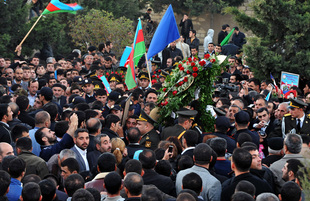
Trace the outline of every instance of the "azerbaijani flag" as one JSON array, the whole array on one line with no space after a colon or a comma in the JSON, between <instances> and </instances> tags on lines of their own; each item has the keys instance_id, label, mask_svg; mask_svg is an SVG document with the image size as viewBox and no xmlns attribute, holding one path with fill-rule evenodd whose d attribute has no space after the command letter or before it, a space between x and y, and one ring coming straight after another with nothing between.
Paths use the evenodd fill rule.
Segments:
<instances>
[{"instance_id":1,"label":"azerbaijani flag","mask_svg":"<svg viewBox=\"0 0 310 201\"><path fill-rule=\"evenodd\" d=\"M79 10L84 9L81 6L76 3L70 4L65 4L61 2L58 0L51 0L51 1L46 8L42 13L42 15L54 13L67 12L74 14L76 14L76 11Z\"/></svg>"},{"instance_id":2,"label":"azerbaijani flag","mask_svg":"<svg viewBox=\"0 0 310 201\"><path fill-rule=\"evenodd\" d=\"M145 47L143 32L141 22L140 18L137 27L133 45L129 58L127 68L127 72L125 80L125 82L129 90L135 87L136 87L135 67L138 63L140 59L145 53L146 52Z\"/></svg>"},{"instance_id":3,"label":"azerbaijani flag","mask_svg":"<svg viewBox=\"0 0 310 201\"><path fill-rule=\"evenodd\" d=\"M146 50L145 45L143 33L141 22L141 20L139 19L136 31L134 42L134 53L133 57L135 66L137 66L138 63L141 57L145 54Z\"/></svg>"}]
</instances>

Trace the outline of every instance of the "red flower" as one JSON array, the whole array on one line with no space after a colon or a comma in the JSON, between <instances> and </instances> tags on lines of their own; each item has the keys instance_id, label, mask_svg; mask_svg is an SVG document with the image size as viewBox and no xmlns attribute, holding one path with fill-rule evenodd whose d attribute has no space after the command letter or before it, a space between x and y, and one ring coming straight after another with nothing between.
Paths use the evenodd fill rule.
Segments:
<instances>
[{"instance_id":1,"label":"red flower","mask_svg":"<svg viewBox=\"0 0 310 201\"><path fill-rule=\"evenodd\" d=\"M152 80L152 84L158 83L157 82L157 80Z\"/></svg>"},{"instance_id":2,"label":"red flower","mask_svg":"<svg viewBox=\"0 0 310 201\"><path fill-rule=\"evenodd\" d=\"M178 82L176 85L175 83L175 87L178 87L179 86Z\"/></svg>"},{"instance_id":3,"label":"red flower","mask_svg":"<svg viewBox=\"0 0 310 201\"><path fill-rule=\"evenodd\" d=\"M181 61L184 63L187 61L185 60Z\"/></svg>"},{"instance_id":4,"label":"red flower","mask_svg":"<svg viewBox=\"0 0 310 201\"><path fill-rule=\"evenodd\" d=\"M187 82L188 81L188 77L184 77L184 82Z\"/></svg>"},{"instance_id":5,"label":"red flower","mask_svg":"<svg viewBox=\"0 0 310 201\"><path fill-rule=\"evenodd\" d=\"M122 78L124 78L124 75L122 75Z\"/></svg>"},{"instance_id":6,"label":"red flower","mask_svg":"<svg viewBox=\"0 0 310 201\"><path fill-rule=\"evenodd\" d=\"M198 68L197 67L193 67L193 71L198 71Z\"/></svg>"},{"instance_id":7,"label":"red flower","mask_svg":"<svg viewBox=\"0 0 310 201\"><path fill-rule=\"evenodd\" d=\"M180 83L179 81L179 86L181 86L185 83L182 81Z\"/></svg>"},{"instance_id":8,"label":"red flower","mask_svg":"<svg viewBox=\"0 0 310 201\"><path fill-rule=\"evenodd\" d=\"M175 96L177 93L176 89L175 91L174 91L171 93Z\"/></svg>"},{"instance_id":9,"label":"red flower","mask_svg":"<svg viewBox=\"0 0 310 201\"><path fill-rule=\"evenodd\" d=\"M163 88L163 92L166 92L167 90L167 88Z\"/></svg>"},{"instance_id":10,"label":"red flower","mask_svg":"<svg viewBox=\"0 0 310 201\"><path fill-rule=\"evenodd\" d=\"M189 62L192 62L192 58L190 56L188 59Z\"/></svg>"},{"instance_id":11,"label":"red flower","mask_svg":"<svg viewBox=\"0 0 310 201\"><path fill-rule=\"evenodd\" d=\"M205 54L204 58L207 59L209 59L210 55L211 54Z\"/></svg>"},{"instance_id":12,"label":"red flower","mask_svg":"<svg viewBox=\"0 0 310 201\"><path fill-rule=\"evenodd\" d=\"M158 71L160 74L161 70L161 69L159 69Z\"/></svg>"},{"instance_id":13,"label":"red flower","mask_svg":"<svg viewBox=\"0 0 310 201\"><path fill-rule=\"evenodd\" d=\"M213 63L217 60L214 59L211 59L210 62Z\"/></svg>"},{"instance_id":14,"label":"red flower","mask_svg":"<svg viewBox=\"0 0 310 201\"><path fill-rule=\"evenodd\" d=\"M155 75L152 75L152 78L155 78Z\"/></svg>"},{"instance_id":15,"label":"red flower","mask_svg":"<svg viewBox=\"0 0 310 201\"><path fill-rule=\"evenodd\" d=\"M157 78L159 78L159 75L157 75Z\"/></svg>"},{"instance_id":16,"label":"red flower","mask_svg":"<svg viewBox=\"0 0 310 201\"><path fill-rule=\"evenodd\" d=\"M118 74L118 72L115 72L115 74Z\"/></svg>"},{"instance_id":17,"label":"red flower","mask_svg":"<svg viewBox=\"0 0 310 201\"><path fill-rule=\"evenodd\" d=\"M207 63L203 60L201 60L199 63L199 65L203 66Z\"/></svg>"},{"instance_id":18,"label":"red flower","mask_svg":"<svg viewBox=\"0 0 310 201\"><path fill-rule=\"evenodd\" d=\"M183 71L184 71L184 67L181 67L180 70Z\"/></svg>"},{"instance_id":19,"label":"red flower","mask_svg":"<svg viewBox=\"0 0 310 201\"><path fill-rule=\"evenodd\" d=\"M168 101L166 101L165 100L164 105L167 105L168 103Z\"/></svg>"},{"instance_id":20,"label":"red flower","mask_svg":"<svg viewBox=\"0 0 310 201\"><path fill-rule=\"evenodd\" d=\"M189 74L191 73L188 69L186 73Z\"/></svg>"},{"instance_id":21,"label":"red flower","mask_svg":"<svg viewBox=\"0 0 310 201\"><path fill-rule=\"evenodd\" d=\"M193 66L194 68L195 64L194 61L193 63L192 61L191 66Z\"/></svg>"},{"instance_id":22,"label":"red flower","mask_svg":"<svg viewBox=\"0 0 310 201\"><path fill-rule=\"evenodd\" d=\"M178 67L181 68L182 66L182 64L179 64Z\"/></svg>"},{"instance_id":23,"label":"red flower","mask_svg":"<svg viewBox=\"0 0 310 201\"><path fill-rule=\"evenodd\" d=\"M194 73L192 74L195 79L198 75L197 73L196 73Z\"/></svg>"},{"instance_id":24,"label":"red flower","mask_svg":"<svg viewBox=\"0 0 310 201\"><path fill-rule=\"evenodd\" d=\"M195 56L193 60L193 61L197 61L198 60Z\"/></svg>"}]
</instances>

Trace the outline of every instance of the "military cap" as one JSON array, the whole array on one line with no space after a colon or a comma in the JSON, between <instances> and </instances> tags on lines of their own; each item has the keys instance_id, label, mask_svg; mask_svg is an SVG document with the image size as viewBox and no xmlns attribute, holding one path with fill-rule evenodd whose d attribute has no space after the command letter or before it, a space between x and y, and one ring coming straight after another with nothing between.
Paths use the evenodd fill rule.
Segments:
<instances>
[{"instance_id":1,"label":"military cap","mask_svg":"<svg viewBox=\"0 0 310 201\"><path fill-rule=\"evenodd\" d=\"M122 107L119 105L112 105L110 109L110 111L113 110L117 110L122 111Z\"/></svg>"},{"instance_id":2,"label":"military cap","mask_svg":"<svg viewBox=\"0 0 310 201\"><path fill-rule=\"evenodd\" d=\"M283 149L284 144L283 141L284 141L282 137L271 137L273 138L269 138L268 141L268 145L271 149L275 150L279 150Z\"/></svg>"},{"instance_id":3,"label":"military cap","mask_svg":"<svg viewBox=\"0 0 310 201\"><path fill-rule=\"evenodd\" d=\"M113 82L111 81L120 82L122 81L122 78L117 74L113 73L109 75L111 76L108 77L108 82Z\"/></svg>"},{"instance_id":4,"label":"military cap","mask_svg":"<svg viewBox=\"0 0 310 201\"><path fill-rule=\"evenodd\" d=\"M215 123L217 129L222 128L228 130L226 129L230 128L230 122L228 118L224 116L220 116L216 118Z\"/></svg>"},{"instance_id":5,"label":"military cap","mask_svg":"<svg viewBox=\"0 0 310 201\"><path fill-rule=\"evenodd\" d=\"M305 103L301 100L295 99L289 99L290 101L289 108L292 108L290 109L295 108L303 108L309 105Z\"/></svg>"},{"instance_id":6,"label":"military cap","mask_svg":"<svg viewBox=\"0 0 310 201\"><path fill-rule=\"evenodd\" d=\"M86 78L88 79L83 80L82 85L89 84L93 84L93 82L90 78Z\"/></svg>"},{"instance_id":7,"label":"military cap","mask_svg":"<svg viewBox=\"0 0 310 201\"><path fill-rule=\"evenodd\" d=\"M138 77L141 81L141 79L145 79L149 80L149 78L148 73L144 72L141 72Z\"/></svg>"},{"instance_id":8,"label":"military cap","mask_svg":"<svg viewBox=\"0 0 310 201\"><path fill-rule=\"evenodd\" d=\"M120 97L121 99L121 94L115 91L113 91L109 94L108 99L110 100L117 101Z\"/></svg>"},{"instance_id":9,"label":"military cap","mask_svg":"<svg viewBox=\"0 0 310 201\"><path fill-rule=\"evenodd\" d=\"M156 121L150 117L150 116L146 114L144 110L141 110L141 111L140 115L138 119L135 120L140 121L142 121L150 123L153 125L155 122L156 124Z\"/></svg>"},{"instance_id":10,"label":"military cap","mask_svg":"<svg viewBox=\"0 0 310 201\"><path fill-rule=\"evenodd\" d=\"M214 110L218 117L219 116L225 116L226 114L226 112L218 108L214 107L213 108Z\"/></svg>"},{"instance_id":11,"label":"military cap","mask_svg":"<svg viewBox=\"0 0 310 201\"><path fill-rule=\"evenodd\" d=\"M235 121L240 124L246 124L250 122L250 117L248 113L244 111L241 111L235 114Z\"/></svg>"},{"instance_id":12,"label":"military cap","mask_svg":"<svg viewBox=\"0 0 310 201\"><path fill-rule=\"evenodd\" d=\"M75 82L79 84L82 84L83 82L83 78L81 76L77 76L73 78L73 82Z\"/></svg>"},{"instance_id":13,"label":"military cap","mask_svg":"<svg viewBox=\"0 0 310 201\"><path fill-rule=\"evenodd\" d=\"M155 59L151 60L151 63L158 64L159 64L160 66L161 62L159 58L153 58Z\"/></svg>"},{"instance_id":14,"label":"military cap","mask_svg":"<svg viewBox=\"0 0 310 201\"><path fill-rule=\"evenodd\" d=\"M191 110L185 109L187 110L181 110L176 112L179 116L184 118L188 118L192 120L194 120L194 119L198 112L195 110Z\"/></svg>"},{"instance_id":15,"label":"military cap","mask_svg":"<svg viewBox=\"0 0 310 201\"><path fill-rule=\"evenodd\" d=\"M74 106L80 103L86 103L85 99L84 98L80 96L77 96L72 99L72 103L69 104L69 107L73 108Z\"/></svg>"}]
</instances>

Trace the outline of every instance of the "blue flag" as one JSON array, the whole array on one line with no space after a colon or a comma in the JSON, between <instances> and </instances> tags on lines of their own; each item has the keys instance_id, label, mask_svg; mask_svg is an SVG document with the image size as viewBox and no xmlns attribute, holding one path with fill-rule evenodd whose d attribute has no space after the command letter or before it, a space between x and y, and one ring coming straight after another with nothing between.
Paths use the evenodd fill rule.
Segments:
<instances>
[{"instance_id":1,"label":"blue flag","mask_svg":"<svg viewBox=\"0 0 310 201\"><path fill-rule=\"evenodd\" d=\"M127 61L131 52L132 48L127 46L126 47L121 58L120 62L120 66L125 66L125 64Z\"/></svg>"},{"instance_id":2,"label":"blue flag","mask_svg":"<svg viewBox=\"0 0 310 201\"><path fill-rule=\"evenodd\" d=\"M153 37L147 54L147 58L149 59L161 51L170 43L180 38L180 36L175 18L171 4L168 8L155 32Z\"/></svg>"}]
</instances>

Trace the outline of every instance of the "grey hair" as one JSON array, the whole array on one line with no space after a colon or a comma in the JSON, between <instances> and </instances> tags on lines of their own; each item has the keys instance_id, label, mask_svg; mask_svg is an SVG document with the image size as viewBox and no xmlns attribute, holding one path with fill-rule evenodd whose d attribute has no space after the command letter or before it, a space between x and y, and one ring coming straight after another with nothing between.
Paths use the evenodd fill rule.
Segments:
<instances>
[{"instance_id":1,"label":"grey hair","mask_svg":"<svg viewBox=\"0 0 310 201\"><path fill-rule=\"evenodd\" d=\"M94 142L96 146L96 144L100 145L101 143L101 139L102 137L106 137L109 135L105 134L100 134L96 136L95 135Z\"/></svg>"},{"instance_id":2,"label":"grey hair","mask_svg":"<svg viewBox=\"0 0 310 201\"><path fill-rule=\"evenodd\" d=\"M278 107L278 109L280 105L284 105L286 109L286 112L290 111L289 110L289 104L287 102L283 102L279 104Z\"/></svg>"},{"instance_id":3,"label":"grey hair","mask_svg":"<svg viewBox=\"0 0 310 201\"><path fill-rule=\"evenodd\" d=\"M258 195L256 199L256 201L279 201L278 197L274 194L272 193L262 193Z\"/></svg>"},{"instance_id":4,"label":"grey hair","mask_svg":"<svg viewBox=\"0 0 310 201\"><path fill-rule=\"evenodd\" d=\"M272 148L268 147L268 151L270 154L279 155L281 153L282 149L278 150L270 149Z\"/></svg>"},{"instance_id":5,"label":"grey hair","mask_svg":"<svg viewBox=\"0 0 310 201\"><path fill-rule=\"evenodd\" d=\"M286 145L288 151L293 154L299 154L301 152L302 146L303 141L302 140L301 136L297 134L287 134L284 140L284 144Z\"/></svg>"},{"instance_id":6,"label":"grey hair","mask_svg":"<svg viewBox=\"0 0 310 201\"><path fill-rule=\"evenodd\" d=\"M67 159L68 158L72 158L76 159L76 155L74 151L70 149L66 149L62 150L59 154L60 161L61 160L65 158Z\"/></svg>"}]
</instances>

